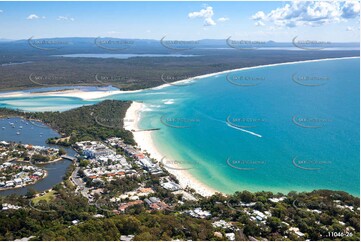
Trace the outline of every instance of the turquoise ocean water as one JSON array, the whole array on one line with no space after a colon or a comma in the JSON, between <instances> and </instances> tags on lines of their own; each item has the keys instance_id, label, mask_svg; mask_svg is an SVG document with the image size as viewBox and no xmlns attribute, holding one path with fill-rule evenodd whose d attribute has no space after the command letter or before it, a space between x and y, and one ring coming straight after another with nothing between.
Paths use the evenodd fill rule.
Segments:
<instances>
[{"instance_id":1,"label":"turquoise ocean water","mask_svg":"<svg viewBox=\"0 0 361 242\"><path fill-rule=\"evenodd\" d=\"M354 59L333 60L264 67L245 70L200 79L187 85L177 85L135 93L115 95L105 99L144 101L145 106L140 123L141 128L161 128L152 134L158 149L166 156L174 159L202 182L222 192L229 193L239 190L286 192L293 190L300 191L310 191L316 189L330 189L346 191L359 196L360 172L359 128L360 68L360 58ZM0 97L0 107L18 108L31 111L58 110L62 111L83 105L91 105L104 99L86 101L76 98L54 97L4 98Z\"/></svg>"}]
</instances>

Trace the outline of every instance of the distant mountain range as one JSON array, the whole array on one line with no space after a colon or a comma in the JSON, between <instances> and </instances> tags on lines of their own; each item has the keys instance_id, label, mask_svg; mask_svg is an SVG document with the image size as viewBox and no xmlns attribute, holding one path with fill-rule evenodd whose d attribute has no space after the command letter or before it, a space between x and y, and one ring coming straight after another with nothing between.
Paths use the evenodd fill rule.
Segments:
<instances>
[{"instance_id":1,"label":"distant mountain range","mask_svg":"<svg viewBox=\"0 0 361 242\"><path fill-rule=\"evenodd\" d=\"M262 41L232 38L222 39L205 39L194 41L168 39L166 36L159 40L151 39L135 39L113 38L76 37L46 38L36 39L36 36L29 39L16 40L0 39L0 47L1 51L9 52L33 52L37 49L44 50L51 50L57 54L78 53L108 53L113 51L125 53L167 53L177 51L193 51L191 52L223 49L233 50L231 49L266 49L271 50L275 49L296 50L301 49L305 47L311 50L323 49L336 50L340 49L345 50L359 50L360 43L356 42L344 43L338 43L309 40L302 40L301 37L295 37L288 42ZM48 55L50 51L45 51L42 55Z\"/></svg>"}]
</instances>

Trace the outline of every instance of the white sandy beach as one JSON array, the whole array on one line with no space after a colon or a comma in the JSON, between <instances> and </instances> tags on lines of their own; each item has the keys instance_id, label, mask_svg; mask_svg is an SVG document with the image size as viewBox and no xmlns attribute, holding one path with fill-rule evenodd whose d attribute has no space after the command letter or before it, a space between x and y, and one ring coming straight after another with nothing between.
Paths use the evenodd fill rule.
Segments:
<instances>
[{"instance_id":1,"label":"white sandy beach","mask_svg":"<svg viewBox=\"0 0 361 242\"><path fill-rule=\"evenodd\" d=\"M123 94L140 92L146 90L148 89L143 89L131 91L111 90L113 91L106 90L106 91L101 90L97 91L88 91L80 89L75 89L71 90L57 91L44 92L38 93L40 92L28 92L22 91L8 92L0 93L0 97L3 98L29 97L45 97L49 96L62 97L73 97L80 98L84 100L90 100L103 98L114 95L119 94ZM250 67L246 67L213 73L197 76L195 77L177 81L172 83L166 83L157 87L150 88L147 90L158 90L169 86L191 82L204 78L209 77L220 75L243 70L247 70L259 68L286 65L301 63L316 62L323 61L361 58L359 57L343 57L341 58L329 58L313 60L298 61L273 64L266 65L262 65Z\"/></svg>"},{"instance_id":2,"label":"white sandy beach","mask_svg":"<svg viewBox=\"0 0 361 242\"><path fill-rule=\"evenodd\" d=\"M185 170L178 169L178 167L174 167L177 169L167 169L170 173L174 175L179 180L180 184L183 188L189 187L194 189L195 191L203 196L210 196L218 191L215 190L202 183L195 178L188 172ZM134 138L141 150L149 153L151 157L159 161L164 157L158 150L155 145L152 138L152 131L136 131L138 132L133 132ZM131 124L125 125L125 129L132 131L133 130L139 130L138 123L141 117L141 112L144 107L144 103L132 102L131 107L127 110L125 120L135 120Z\"/></svg>"},{"instance_id":3,"label":"white sandy beach","mask_svg":"<svg viewBox=\"0 0 361 242\"><path fill-rule=\"evenodd\" d=\"M34 93L19 91L14 92L0 93L0 98L23 97L37 97L46 96L69 97L76 97L85 100L90 100L104 98L116 94L133 93L145 90L127 91L114 90L110 91L105 91L101 90L97 91L89 91L78 89L73 90L57 91ZM243 70L247 70L259 68L294 64L301 63L325 61L332 60L349 59L360 58L358 57L346 57L342 58L332 58L313 60L291 62L272 64L241 68L229 70L198 76L196 77L178 81L170 84L166 83L160 86L148 89L158 90L173 85L195 81L199 79ZM202 183L192 176L185 170L168 169L168 171L176 176L180 182L180 185L184 188L188 186L194 189L200 194L204 196L209 196L213 194L217 191ZM152 131L142 131L133 133L135 140L141 149L148 152L152 157L159 161L164 157L157 149L153 141L151 133ZM125 129L130 130L138 130L138 123L140 119L141 110L145 107L142 103L133 102L129 109L127 111L125 119L130 120L136 120L125 125Z\"/></svg>"},{"instance_id":4,"label":"white sandy beach","mask_svg":"<svg viewBox=\"0 0 361 242\"><path fill-rule=\"evenodd\" d=\"M117 94L124 93L121 91L87 91L79 89L75 89L71 90L57 91L44 92L38 93L40 92L22 92L22 91L3 93L2 92L1 97L7 98L26 97L37 97L41 96L48 97L46 96L61 97L75 97L80 98L84 100L98 99Z\"/></svg>"}]
</instances>

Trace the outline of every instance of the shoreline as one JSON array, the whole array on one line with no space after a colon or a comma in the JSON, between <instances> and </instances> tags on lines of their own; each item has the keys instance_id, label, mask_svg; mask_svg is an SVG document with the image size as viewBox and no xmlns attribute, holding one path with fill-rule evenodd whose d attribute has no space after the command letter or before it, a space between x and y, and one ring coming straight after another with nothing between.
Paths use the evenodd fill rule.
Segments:
<instances>
[{"instance_id":1,"label":"shoreline","mask_svg":"<svg viewBox=\"0 0 361 242\"><path fill-rule=\"evenodd\" d=\"M142 152L146 152L150 154L150 157L155 159L159 162L164 156L159 151L156 147L154 143L154 139L152 137L152 131L139 131L139 127L138 124L140 120L140 113L144 106L143 103L136 102L132 102L126 113L125 119L134 120L133 124L128 124L123 127L132 132L135 140ZM193 189L201 195L206 197L215 194L216 192L220 192L212 188L201 182L196 178L186 171L181 169L182 167L177 164L172 164L178 169L171 169L164 167L167 171L176 177L179 181L180 186L184 189L187 187ZM131 131L135 130L136 132Z\"/></svg>"},{"instance_id":2,"label":"shoreline","mask_svg":"<svg viewBox=\"0 0 361 242\"><path fill-rule=\"evenodd\" d=\"M360 55L355 57L347 57L329 58L309 60L287 62L254 66L250 67L244 67L233 69L212 73L201 75L186 79L170 83L166 83L156 87L127 91L118 90L98 91L88 91L77 88L72 90L64 90L44 92L35 92L33 93L24 91L0 92L1 98L7 98L30 97L62 97L79 98L85 101L90 101L94 100L108 97L113 95L135 93L147 90L159 90L176 84L180 84L194 81L200 79L238 71L256 69L258 68L271 67L283 65L288 65L302 63L308 63L324 61L340 60L349 59L360 59Z\"/></svg>"},{"instance_id":3,"label":"shoreline","mask_svg":"<svg viewBox=\"0 0 361 242\"><path fill-rule=\"evenodd\" d=\"M34 181L36 182L29 183L25 185L21 186L18 186L6 188L0 188L0 192L10 190L14 190L22 188L26 188L27 187L35 184L41 181L47 177L48 175L48 171L44 169L45 173L43 177L38 180Z\"/></svg>"}]
</instances>

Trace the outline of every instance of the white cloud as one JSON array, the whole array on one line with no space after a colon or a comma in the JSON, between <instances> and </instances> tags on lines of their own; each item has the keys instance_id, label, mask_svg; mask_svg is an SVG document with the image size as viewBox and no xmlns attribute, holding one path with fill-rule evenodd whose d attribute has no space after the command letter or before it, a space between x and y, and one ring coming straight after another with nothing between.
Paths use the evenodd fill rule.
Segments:
<instances>
[{"instance_id":1,"label":"white cloud","mask_svg":"<svg viewBox=\"0 0 361 242\"><path fill-rule=\"evenodd\" d=\"M355 30L350 26L347 26L346 31L351 31L351 32Z\"/></svg>"},{"instance_id":2,"label":"white cloud","mask_svg":"<svg viewBox=\"0 0 361 242\"><path fill-rule=\"evenodd\" d=\"M29 20L34 20L39 19L41 18L37 15L35 14L31 14L26 18Z\"/></svg>"},{"instance_id":3,"label":"white cloud","mask_svg":"<svg viewBox=\"0 0 361 242\"><path fill-rule=\"evenodd\" d=\"M262 11L259 11L251 17L253 20L258 20L256 21L260 20L264 20L266 18L266 14Z\"/></svg>"},{"instance_id":4,"label":"white cloud","mask_svg":"<svg viewBox=\"0 0 361 242\"><path fill-rule=\"evenodd\" d=\"M354 18L358 16L360 12L360 2L356 1L349 1L345 3L342 8L342 17L346 19L350 18Z\"/></svg>"},{"instance_id":5,"label":"white cloud","mask_svg":"<svg viewBox=\"0 0 361 242\"><path fill-rule=\"evenodd\" d=\"M225 22L231 20L227 17L221 17L220 19L219 17L217 21L220 22Z\"/></svg>"},{"instance_id":6,"label":"white cloud","mask_svg":"<svg viewBox=\"0 0 361 242\"><path fill-rule=\"evenodd\" d=\"M192 12L188 14L188 17L192 19L195 18L203 18L204 20L204 26L211 26L216 25L216 23L212 18L214 14L213 9L211 6L208 6L204 8L197 12Z\"/></svg>"},{"instance_id":7,"label":"white cloud","mask_svg":"<svg viewBox=\"0 0 361 242\"><path fill-rule=\"evenodd\" d=\"M267 13L260 11L251 16L251 19L255 21L257 26L261 26L266 22L279 26L295 27L298 26L318 26L331 23L335 23L359 16L360 8L360 3L357 1L340 2L336 1L295 1L287 4L282 7L273 10Z\"/></svg>"},{"instance_id":8,"label":"white cloud","mask_svg":"<svg viewBox=\"0 0 361 242\"><path fill-rule=\"evenodd\" d=\"M74 21L75 19L71 17L64 16L60 16L56 19L59 21Z\"/></svg>"},{"instance_id":9,"label":"white cloud","mask_svg":"<svg viewBox=\"0 0 361 242\"><path fill-rule=\"evenodd\" d=\"M265 26L265 23L259 20L260 21L255 22L255 25L258 26Z\"/></svg>"}]
</instances>

